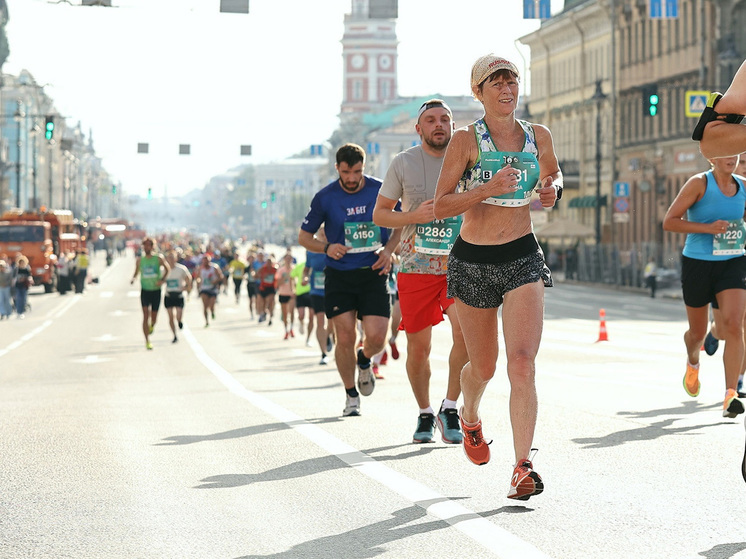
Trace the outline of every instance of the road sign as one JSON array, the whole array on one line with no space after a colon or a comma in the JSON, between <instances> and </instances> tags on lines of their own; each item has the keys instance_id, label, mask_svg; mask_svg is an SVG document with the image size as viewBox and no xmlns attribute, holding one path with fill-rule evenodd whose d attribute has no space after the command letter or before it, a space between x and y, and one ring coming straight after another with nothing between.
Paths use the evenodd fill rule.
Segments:
<instances>
[{"instance_id":1,"label":"road sign","mask_svg":"<svg viewBox=\"0 0 746 559\"><path fill-rule=\"evenodd\" d=\"M524 0L523 5L524 5L523 18L526 19L548 19L551 17L550 8L550 0Z\"/></svg>"},{"instance_id":2,"label":"road sign","mask_svg":"<svg viewBox=\"0 0 746 559\"><path fill-rule=\"evenodd\" d=\"M628 223L630 220L630 215L627 211L627 213L615 212L612 216L612 221L615 223Z\"/></svg>"},{"instance_id":3,"label":"road sign","mask_svg":"<svg viewBox=\"0 0 746 559\"><path fill-rule=\"evenodd\" d=\"M649 14L650 18L678 18L678 0L650 0L650 6Z\"/></svg>"},{"instance_id":4,"label":"road sign","mask_svg":"<svg viewBox=\"0 0 746 559\"><path fill-rule=\"evenodd\" d=\"M710 91L692 90L688 90L685 94L685 113L686 117L699 117L704 110L711 92Z\"/></svg>"},{"instance_id":5,"label":"road sign","mask_svg":"<svg viewBox=\"0 0 746 559\"><path fill-rule=\"evenodd\" d=\"M614 197L629 197L629 183L625 182L614 182Z\"/></svg>"},{"instance_id":6,"label":"road sign","mask_svg":"<svg viewBox=\"0 0 746 559\"><path fill-rule=\"evenodd\" d=\"M625 197L618 197L614 202L614 211L620 213L624 213L628 212L629 208L629 200Z\"/></svg>"}]
</instances>

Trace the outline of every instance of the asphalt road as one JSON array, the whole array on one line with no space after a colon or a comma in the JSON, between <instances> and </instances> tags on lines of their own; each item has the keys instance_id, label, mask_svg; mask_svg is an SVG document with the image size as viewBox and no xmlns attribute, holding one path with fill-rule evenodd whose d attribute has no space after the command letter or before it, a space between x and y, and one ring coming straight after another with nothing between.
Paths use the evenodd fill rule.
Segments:
<instances>
[{"instance_id":1,"label":"asphalt road","mask_svg":"<svg viewBox=\"0 0 746 559\"><path fill-rule=\"evenodd\" d=\"M746 487L739 471L744 449L744 422L720 417L724 388L721 355L702 357L702 392L695 400L683 391L685 314L681 301L563 283L547 291L545 330L536 370L540 404L535 467L545 480L545 493L524 503L506 499L513 458L507 408L509 390L503 355L485 397L482 412L486 436L493 439L491 463L478 468L467 461L459 446L411 444L417 411L404 371L407 344L401 336L402 358L381 368L386 377L362 403L362 417L341 418L344 395L334 364L320 366L318 348L306 346L302 335L284 342L278 317L272 327L250 320L245 296L237 306L232 295L220 296L215 322L204 328L199 301L193 295L187 303L185 327L175 344L162 311L153 337L154 351L145 351L137 290L129 282L135 262L130 255L105 268L102 254L93 260L93 275L100 277L82 296L33 293L27 318L0 322L0 558L376 558L469 557L588 559L610 558L735 559L746 557L746 535L740 515ZM450 333L446 324L434 329L432 401L443 398ZM608 341L599 342L599 309L605 309Z\"/></svg>"}]
</instances>

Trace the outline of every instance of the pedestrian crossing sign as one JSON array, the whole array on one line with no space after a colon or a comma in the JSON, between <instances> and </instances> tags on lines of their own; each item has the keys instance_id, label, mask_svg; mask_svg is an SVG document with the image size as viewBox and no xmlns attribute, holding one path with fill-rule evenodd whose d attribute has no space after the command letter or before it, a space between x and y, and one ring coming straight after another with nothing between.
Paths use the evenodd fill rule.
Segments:
<instances>
[{"instance_id":1,"label":"pedestrian crossing sign","mask_svg":"<svg viewBox=\"0 0 746 559\"><path fill-rule=\"evenodd\" d=\"M688 90L685 94L685 113L686 117L700 117L705 108L711 92L708 91Z\"/></svg>"}]
</instances>

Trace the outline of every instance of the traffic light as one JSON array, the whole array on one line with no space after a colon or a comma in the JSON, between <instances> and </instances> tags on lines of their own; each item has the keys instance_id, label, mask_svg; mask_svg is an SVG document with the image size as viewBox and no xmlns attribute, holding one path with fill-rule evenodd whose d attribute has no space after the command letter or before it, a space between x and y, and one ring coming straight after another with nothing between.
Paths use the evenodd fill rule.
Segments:
<instances>
[{"instance_id":1,"label":"traffic light","mask_svg":"<svg viewBox=\"0 0 746 559\"><path fill-rule=\"evenodd\" d=\"M46 140L52 140L54 133L55 125L53 116L49 115L50 116L46 116L45 127L45 136Z\"/></svg>"},{"instance_id":2,"label":"traffic light","mask_svg":"<svg viewBox=\"0 0 746 559\"><path fill-rule=\"evenodd\" d=\"M262 209L266 209L268 204L266 200L265 200L261 202L261 207Z\"/></svg>"},{"instance_id":3,"label":"traffic light","mask_svg":"<svg viewBox=\"0 0 746 559\"><path fill-rule=\"evenodd\" d=\"M658 89L657 85L653 84L642 87L643 100L643 116L654 117L658 115L660 108L659 102L660 100L658 93Z\"/></svg>"},{"instance_id":4,"label":"traffic light","mask_svg":"<svg viewBox=\"0 0 746 559\"><path fill-rule=\"evenodd\" d=\"M147 199L151 199L153 198L152 191L152 187L149 187L147 193Z\"/></svg>"},{"instance_id":5,"label":"traffic light","mask_svg":"<svg viewBox=\"0 0 746 559\"><path fill-rule=\"evenodd\" d=\"M115 195L116 195L117 191L117 189L116 185L112 185L112 194Z\"/></svg>"},{"instance_id":6,"label":"traffic light","mask_svg":"<svg viewBox=\"0 0 746 559\"><path fill-rule=\"evenodd\" d=\"M271 192L271 202L273 202L273 204L276 200L276 194L273 190L273 192Z\"/></svg>"}]
</instances>

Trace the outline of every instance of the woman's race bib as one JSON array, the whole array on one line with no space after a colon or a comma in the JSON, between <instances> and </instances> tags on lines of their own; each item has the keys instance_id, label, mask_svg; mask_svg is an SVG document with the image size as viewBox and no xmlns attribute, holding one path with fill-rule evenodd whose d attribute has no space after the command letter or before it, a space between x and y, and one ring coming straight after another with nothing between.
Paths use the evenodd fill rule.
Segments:
<instances>
[{"instance_id":1,"label":"woman's race bib","mask_svg":"<svg viewBox=\"0 0 746 559\"><path fill-rule=\"evenodd\" d=\"M722 233L713 236L713 255L739 255L744 254L744 241L746 237L746 228L743 219L729 221L728 227L726 231Z\"/></svg>"},{"instance_id":2,"label":"woman's race bib","mask_svg":"<svg viewBox=\"0 0 746 559\"><path fill-rule=\"evenodd\" d=\"M380 228L372 222L346 222L344 225L345 241L345 245L348 249L347 253L355 253L375 251L382 246L381 235Z\"/></svg>"},{"instance_id":3,"label":"woman's race bib","mask_svg":"<svg viewBox=\"0 0 746 559\"><path fill-rule=\"evenodd\" d=\"M462 217L459 215L440 220L434 220L426 224L417 224L415 231L415 251L419 253L439 255L449 254L460 231Z\"/></svg>"},{"instance_id":4,"label":"woman's race bib","mask_svg":"<svg viewBox=\"0 0 746 559\"><path fill-rule=\"evenodd\" d=\"M518 189L514 192L495 197L491 197L481 201L483 203L501 206L516 207L528 205L533 192L540 180L540 171L537 158L533 153L523 152L481 152L481 168L482 172L481 181L488 182L499 170L508 165L516 169L520 172L518 183Z\"/></svg>"}]
</instances>

